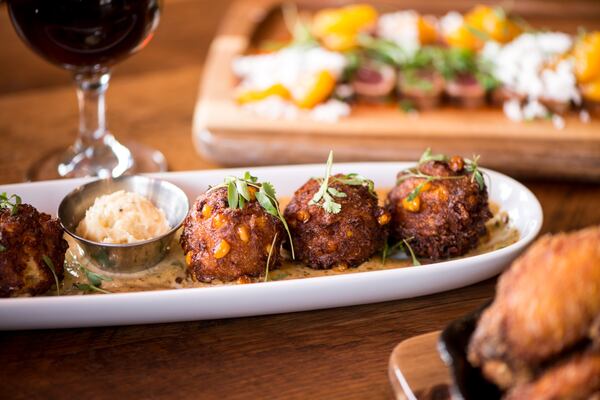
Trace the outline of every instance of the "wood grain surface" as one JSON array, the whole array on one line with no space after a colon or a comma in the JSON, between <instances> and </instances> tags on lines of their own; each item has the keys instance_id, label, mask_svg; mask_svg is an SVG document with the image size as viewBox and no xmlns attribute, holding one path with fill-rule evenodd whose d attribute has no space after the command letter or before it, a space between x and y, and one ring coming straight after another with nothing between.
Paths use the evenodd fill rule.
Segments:
<instances>
[{"instance_id":1,"label":"wood grain surface","mask_svg":"<svg viewBox=\"0 0 600 400\"><path fill-rule=\"evenodd\" d=\"M390 355L388 370L389 378L397 399L402 400L409 399L411 394L421 400L429 400L433 399L440 400L450 398L449 388L452 383L451 374L442 361L437 350L438 341L441 331L435 331L429 333L413 337L403 341L396 346Z\"/></svg>"},{"instance_id":2,"label":"wood grain surface","mask_svg":"<svg viewBox=\"0 0 600 400\"><path fill-rule=\"evenodd\" d=\"M443 328L448 322L475 308L493 295L494 279L466 288L420 298L370 305L270 316L144 326L13 332L0 332L0 399L166 399L177 398L210 399L280 398L293 399L323 398L366 399L390 398L392 393L387 376L387 364L391 351L398 342L414 336ZM164 152L173 171L217 167L196 154L191 141L192 117L205 51L227 3L195 0L167 1L156 39L146 49L117 68L108 95L109 128L121 139L141 141ZM44 63L31 55L12 31L4 7L0 8L0 183L19 182L28 165L45 152L72 141L76 124L75 96L66 73ZM600 222L600 185L545 181L524 181L538 197L544 209L544 232L575 229Z\"/></svg>"}]
</instances>

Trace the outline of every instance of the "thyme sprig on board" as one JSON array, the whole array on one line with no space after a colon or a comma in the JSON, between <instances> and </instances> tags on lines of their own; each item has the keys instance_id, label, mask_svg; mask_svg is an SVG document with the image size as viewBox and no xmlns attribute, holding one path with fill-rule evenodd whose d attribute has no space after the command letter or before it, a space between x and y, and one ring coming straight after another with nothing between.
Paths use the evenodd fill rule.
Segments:
<instances>
[{"instance_id":1,"label":"thyme sprig on board","mask_svg":"<svg viewBox=\"0 0 600 400\"><path fill-rule=\"evenodd\" d=\"M286 221L281 211L279 203L276 197L276 192L274 186L268 182L259 182L257 177L251 175L250 171L246 171L243 177L227 176L222 184L211 187L208 192L214 191L219 188L227 188L228 206L233 209L243 208L247 202L253 201L255 199L266 212L280 220L285 228L290 244L292 259L295 259L294 248L290 230Z\"/></svg>"},{"instance_id":2,"label":"thyme sprig on board","mask_svg":"<svg viewBox=\"0 0 600 400\"><path fill-rule=\"evenodd\" d=\"M21 205L22 201L21 197L15 194L9 196L6 192L0 193L0 208L5 208L10 210L12 216L16 215L18 211L19 206Z\"/></svg>"}]
</instances>

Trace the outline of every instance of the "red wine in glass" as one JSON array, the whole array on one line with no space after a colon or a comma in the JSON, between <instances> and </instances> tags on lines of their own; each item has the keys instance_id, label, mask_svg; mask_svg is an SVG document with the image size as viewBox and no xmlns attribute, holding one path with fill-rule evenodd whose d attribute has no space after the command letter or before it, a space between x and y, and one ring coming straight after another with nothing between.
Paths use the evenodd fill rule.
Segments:
<instances>
[{"instance_id":1,"label":"red wine in glass","mask_svg":"<svg viewBox=\"0 0 600 400\"><path fill-rule=\"evenodd\" d=\"M111 66L144 47L150 40L158 24L161 8L160 0L8 0L7 5L12 22L19 36L37 53L47 60L73 72L77 86L80 113L79 134L77 142L66 151L36 163L30 174L31 179L84 176L114 177L127 173L166 169L164 158L159 152L149 150L138 145L130 150L122 145L106 130L104 94L108 86L109 72Z\"/></svg>"}]
</instances>

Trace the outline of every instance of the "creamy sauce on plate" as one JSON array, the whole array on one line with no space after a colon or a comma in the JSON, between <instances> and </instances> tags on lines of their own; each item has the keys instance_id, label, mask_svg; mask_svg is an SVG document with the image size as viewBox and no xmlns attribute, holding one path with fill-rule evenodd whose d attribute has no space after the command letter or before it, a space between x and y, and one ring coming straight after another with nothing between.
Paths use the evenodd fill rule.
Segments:
<instances>
[{"instance_id":1,"label":"creamy sauce on plate","mask_svg":"<svg viewBox=\"0 0 600 400\"><path fill-rule=\"evenodd\" d=\"M91 260L82 251L75 241L69 237L65 237L69 243L69 249L66 262L65 277L61 290L61 294L70 295L81 294L89 291L79 290L76 285L88 285L89 281L79 265L110 280L103 280L100 288L112 293L187 288L206 287L268 281L297 279L401 268L412 266L412 261L402 253L398 254L392 254L383 262L381 254L374 256L369 260L355 268L335 268L328 270L314 270L300 263L284 260L279 268L269 271L267 279L263 277L247 279L242 279L232 282L222 282L216 280L210 283L197 282L187 275L184 255L179 245L179 239L180 231L175 236L167 256L158 264L152 268L138 273L130 274L111 273L98 269ZM498 205L490 202L490 206L493 216L486 224L487 234L482 237L478 246L468 253L460 258L464 258L493 251L507 246L519 241L519 233L517 229L512 227L507 213L500 210ZM378 189L379 199L385 199L384 192ZM280 199L282 210L289 199ZM421 264L431 263L426 260L420 259Z\"/></svg>"}]
</instances>

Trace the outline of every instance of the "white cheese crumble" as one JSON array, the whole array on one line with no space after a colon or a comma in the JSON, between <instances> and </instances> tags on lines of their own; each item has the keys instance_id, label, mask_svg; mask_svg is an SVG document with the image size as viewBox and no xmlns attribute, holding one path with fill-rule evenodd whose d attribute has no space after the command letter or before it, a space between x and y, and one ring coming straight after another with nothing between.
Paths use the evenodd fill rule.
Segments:
<instances>
[{"instance_id":1,"label":"white cheese crumble","mask_svg":"<svg viewBox=\"0 0 600 400\"><path fill-rule=\"evenodd\" d=\"M573 69L573 63L569 60L560 61L553 69L547 65L572 47L572 38L566 34L549 32L551 33L526 33L521 35L513 41L504 46L492 41L487 42L482 53L483 58L493 64L493 74L502 84L511 90L534 100L539 99L545 99L563 102L573 101L579 104L580 98Z\"/></svg>"},{"instance_id":2,"label":"white cheese crumble","mask_svg":"<svg viewBox=\"0 0 600 400\"><path fill-rule=\"evenodd\" d=\"M586 110L581 110L579 114L579 118L582 123L588 123L591 121L591 117L588 111Z\"/></svg>"},{"instance_id":3,"label":"white cheese crumble","mask_svg":"<svg viewBox=\"0 0 600 400\"><path fill-rule=\"evenodd\" d=\"M568 34L553 32L544 33L524 33L511 42L503 46L493 41L487 41L482 52L482 57L493 66L493 74L505 87L517 94L524 96L527 100L522 109L518 101L505 103L503 109L507 117L513 121L525 119L546 118L551 114L539 101L549 101L580 104L581 99L574 73L574 64L572 60L566 59L558 61L560 56L569 51L573 43L572 39ZM564 127L564 120L560 121L556 118L552 120L557 129Z\"/></svg>"},{"instance_id":4,"label":"white cheese crumble","mask_svg":"<svg viewBox=\"0 0 600 400\"><path fill-rule=\"evenodd\" d=\"M565 122L564 118L559 115L555 114L552 117L552 121L553 125L556 129L561 130L565 128Z\"/></svg>"},{"instance_id":5,"label":"white cheese crumble","mask_svg":"<svg viewBox=\"0 0 600 400\"><path fill-rule=\"evenodd\" d=\"M285 100L278 96L270 96L262 100L248 103L243 105L242 108L247 111L258 116L272 120L277 120L281 119L286 120L293 120L297 118L300 110L293 104Z\"/></svg>"},{"instance_id":6,"label":"white cheese crumble","mask_svg":"<svg viewBox=\"0 0 600 400\"><path fill-rule=\"evenodd\" d=\"M345 117L350 115L351 110L350 106L346 103L335 99L332 99L322 104L318 105L310 112L310 116L313 120L322 122L333 123L337 122L341 117Z\"/></svg>"},{"instance_id":7,"label":"white cheese crumble","mask_svg":"<svg viewBox=\"0 0 600 400\"><path fill-rule=\"evenodd\" d=\"M526 120L533 120L539 118L547 118L550 114L547 108L537 100L531 100L525 104L522 110L523 114L523 118Z\"/></svg>"},{"instance_id":8,"label":"white cheese crumble","mask_svg":"<svg viewBox=\"0 0 600 400\"><path fill-rule=\"evenodd\" d=\"M265 99L259 101L243 104L242 109L255 115L272 120L296 120L302 117L321 122L334 123L343 117L349 116L351 112L351 107L346 103L335 99L331 99L324 103L318 105L311 110L302 110L292 103L283 99L278 96L270 96Z\"/></svg>"},{"instance_id":9,"label":"white cheese crumble","mask_svg":"<svg viewBox=\"0 0 600 400\"><path fill-rule=\"evenodd\" d=\"M410 56L414 54L420 47L420 42L418 24L419 15L414 10L409 10L390 13L381 15L377 24L377 34L383 38L392 41L400 47Z\"/></svg>"},{"instance_id":10,"label":"white cheese crumble","mask_svg":"<svg viewBox=\"0 0 600 400\"><path fill-rule=\"evenodd\" d=\"M447 36L459 29L463 24L463 16L459 13L455 11L451 11L446 14L441 18L439 23L441 32L443 36Z\"/></svg>"},{"instance_id":11,"label":"white cheese crumble","mask_svg":"<svg viewBox=\"0 0 600 400\"><path fill-rule=\"evenodd\" d=\"M515 122L519 122L523 120L523 111L522 113L520 102L515 99L506 101L503 105L503 109L504 113L508 119Z\"/></svg>"},{"instance_id":12,"label":"white cheese crumble","mask_svg":"<svg viewBox=\"0 0 600 400\"><path fill-rule=\"evenodd\" d=\"M243 56L236 58L233 62L233 71L235 75L242 79L241 87L244 89L263 90L275 84L281 84L288 88L293 88L305 81L307 75L312 75L325 70L329 72L337 79L342 73L347 63L346 59L342 54L329 51L320 47L292 46L279 51L267 54Z\"/></svg>"}]
</instances>

